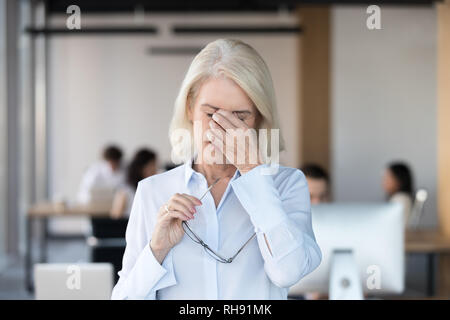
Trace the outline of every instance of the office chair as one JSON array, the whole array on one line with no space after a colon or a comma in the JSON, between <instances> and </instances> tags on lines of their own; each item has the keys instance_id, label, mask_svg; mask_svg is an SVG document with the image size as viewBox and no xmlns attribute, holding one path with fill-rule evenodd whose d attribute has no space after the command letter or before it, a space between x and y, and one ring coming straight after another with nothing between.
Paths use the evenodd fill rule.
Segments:
<instances>
[{"instance_id":1,"label":"office chair","mask_svg":"<svg viewBox=\"0 0 450 320\"><path fill-rule=\"evenodd\" d=\"M90 248L91 262L104 262L111 263L114 268L114 281L117 282L118 278L118 271L120 271L122 267L122 260L126 245L125 234L128 222L128 218L113 219L111 218L91 218L91 236L88 237L87 242Z\"/></svg>"}]
</instances>

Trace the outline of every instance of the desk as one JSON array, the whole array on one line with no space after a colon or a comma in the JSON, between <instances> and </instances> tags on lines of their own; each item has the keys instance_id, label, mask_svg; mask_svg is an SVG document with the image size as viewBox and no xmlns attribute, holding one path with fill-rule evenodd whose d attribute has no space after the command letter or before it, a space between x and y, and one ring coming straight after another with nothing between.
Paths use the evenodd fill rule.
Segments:
<instances>
[{"instance_id":1,"label":"desk","mask_svg":"<svg viewBox=\"0 0 450 320\"><path fill-rule=\"evenodd\" d=\"M27 212L26 233L25 271L25 283L27 290L32 291L33 288L31 276L32 268L32 242L33 230L32 225L33 221L38 221L40 225L41 233L39 241L40 253L39 262L44 263L47 261L48 222L49 218L78 217L109 217L110 208L103 206L83 206L79 205L75 206L67 206L61 203L55 203L45 202L33 205Z\"/></svg>"},{"instance_id":2,"label":"desk","mask_svg":"<svg viewBox=\"0 0 450 320\"><path fill-rule=\"evenodd\" d=\"M442 255L450 254L450 237L444 235L436 229L426 229L424 230L407 230L405 236L405 251L409 254L422 254L427 256L427 271L428 275L427 288L427 292L429 296L434 296L436 292L435 285L436 287L436 277L435 273L436 263L436 258Z\"/></svg>"}]
</instances>

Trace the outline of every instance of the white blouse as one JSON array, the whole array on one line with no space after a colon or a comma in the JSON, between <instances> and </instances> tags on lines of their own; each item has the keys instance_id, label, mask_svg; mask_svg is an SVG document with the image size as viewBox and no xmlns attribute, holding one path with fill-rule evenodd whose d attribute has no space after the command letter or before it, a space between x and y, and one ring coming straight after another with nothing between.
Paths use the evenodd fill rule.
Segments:
<instances>
[{"instance_id":1,"label":"white blouse","mask_svg":"<svg viewBox=\"0 0 450 320\"><path fill-rule=\"evenodd\" d=\"M141 180L137 189L126 233L127 246L124 254L122 270L118 273L120 277L112 293L112 299L287 299L288 289L321 263L321 251L316 243L311 221L309 193L305 177L300 170L281 166L274 175L265 175L262 170L268 165L261 165L240 176L238 169L230 181L217 208L210 192L203 198L194 219L189 220L190 227L211 248L226 258L233 256L255 231L257 234L238 255L232 263L226 264L216 261L198 244L185 235L181 241L171 249L161 265L155 258L149 245L159 208L175 193L185 193L200 197L208 187L204 176L192 169L190 162L163 173ZM269 242L270 252L265 239Z\"/></svg>"},{"instance_id":2,"label":"white blouse","mask_svg":"<svg viewBox=\"0 0 450 320\"><path fill-rule=\"evenodd\" d=\"M404 192L398 192L391 196L389 200L390 202L399 203L401 204L403 208L403 212L404 222L405 227L409 226L410 221L409 221L411 216L412 210L413 205L411 197L406 193Z\"/></svg>"}]
</instances>

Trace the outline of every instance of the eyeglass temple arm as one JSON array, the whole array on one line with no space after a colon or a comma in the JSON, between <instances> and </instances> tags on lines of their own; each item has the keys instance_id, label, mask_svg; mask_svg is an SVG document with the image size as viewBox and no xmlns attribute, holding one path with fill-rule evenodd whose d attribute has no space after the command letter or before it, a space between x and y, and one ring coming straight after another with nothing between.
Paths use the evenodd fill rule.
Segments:
<instances>
[{"instance_id":1,"label":"eyeglass temple arm","mask_svg":"<svg viewBox=\"0 0 450 320\"><path fill-rule=\"evenodd\" d=\"M213 187L214 187L221 178L217 178L207 189L199 199L201 201L212 188Z\"/></svg>"},{"instance_id":2,"label":"eyeglass temple arm","mask_svg":"<svg viewBox=\"0 0 450 320\"><path fill-rule=\"evenodd\" d=\"M234 260L235 258L245 247L256 235L256 231L244 244L237 252L234 256L227 260L231 260L230 262Z\"/></svg>"}]
</instances>

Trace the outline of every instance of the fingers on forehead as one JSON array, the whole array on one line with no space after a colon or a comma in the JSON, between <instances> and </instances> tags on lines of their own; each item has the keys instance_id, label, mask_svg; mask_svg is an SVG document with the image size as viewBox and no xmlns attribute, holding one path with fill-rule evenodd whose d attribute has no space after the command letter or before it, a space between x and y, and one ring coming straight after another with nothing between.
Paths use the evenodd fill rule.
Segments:
<instances>
[{"instance_id":1,"label":"fingers on forehead","mask_svg":"<svg viewBox=\"0 0 450 320\"><path fill-rule=\"evenodd\" d=\"M245 127L245 122L240 119L239 118L234 112L224 110L221 115L235 126L237 127L241 127L244 124Z\"/></svg>"},{"instance_id":2,"label":"fingers on forehead","mask_svg":"<svg viewBox=\"0 0 450 320\"><path fill-rule=\"evenodd\" d=\"M213 117L213 119L226 129L229 128L233 128L234 126L230 119L229 120L230 116L217 113Z\"/></svg>"}]
</instances>

